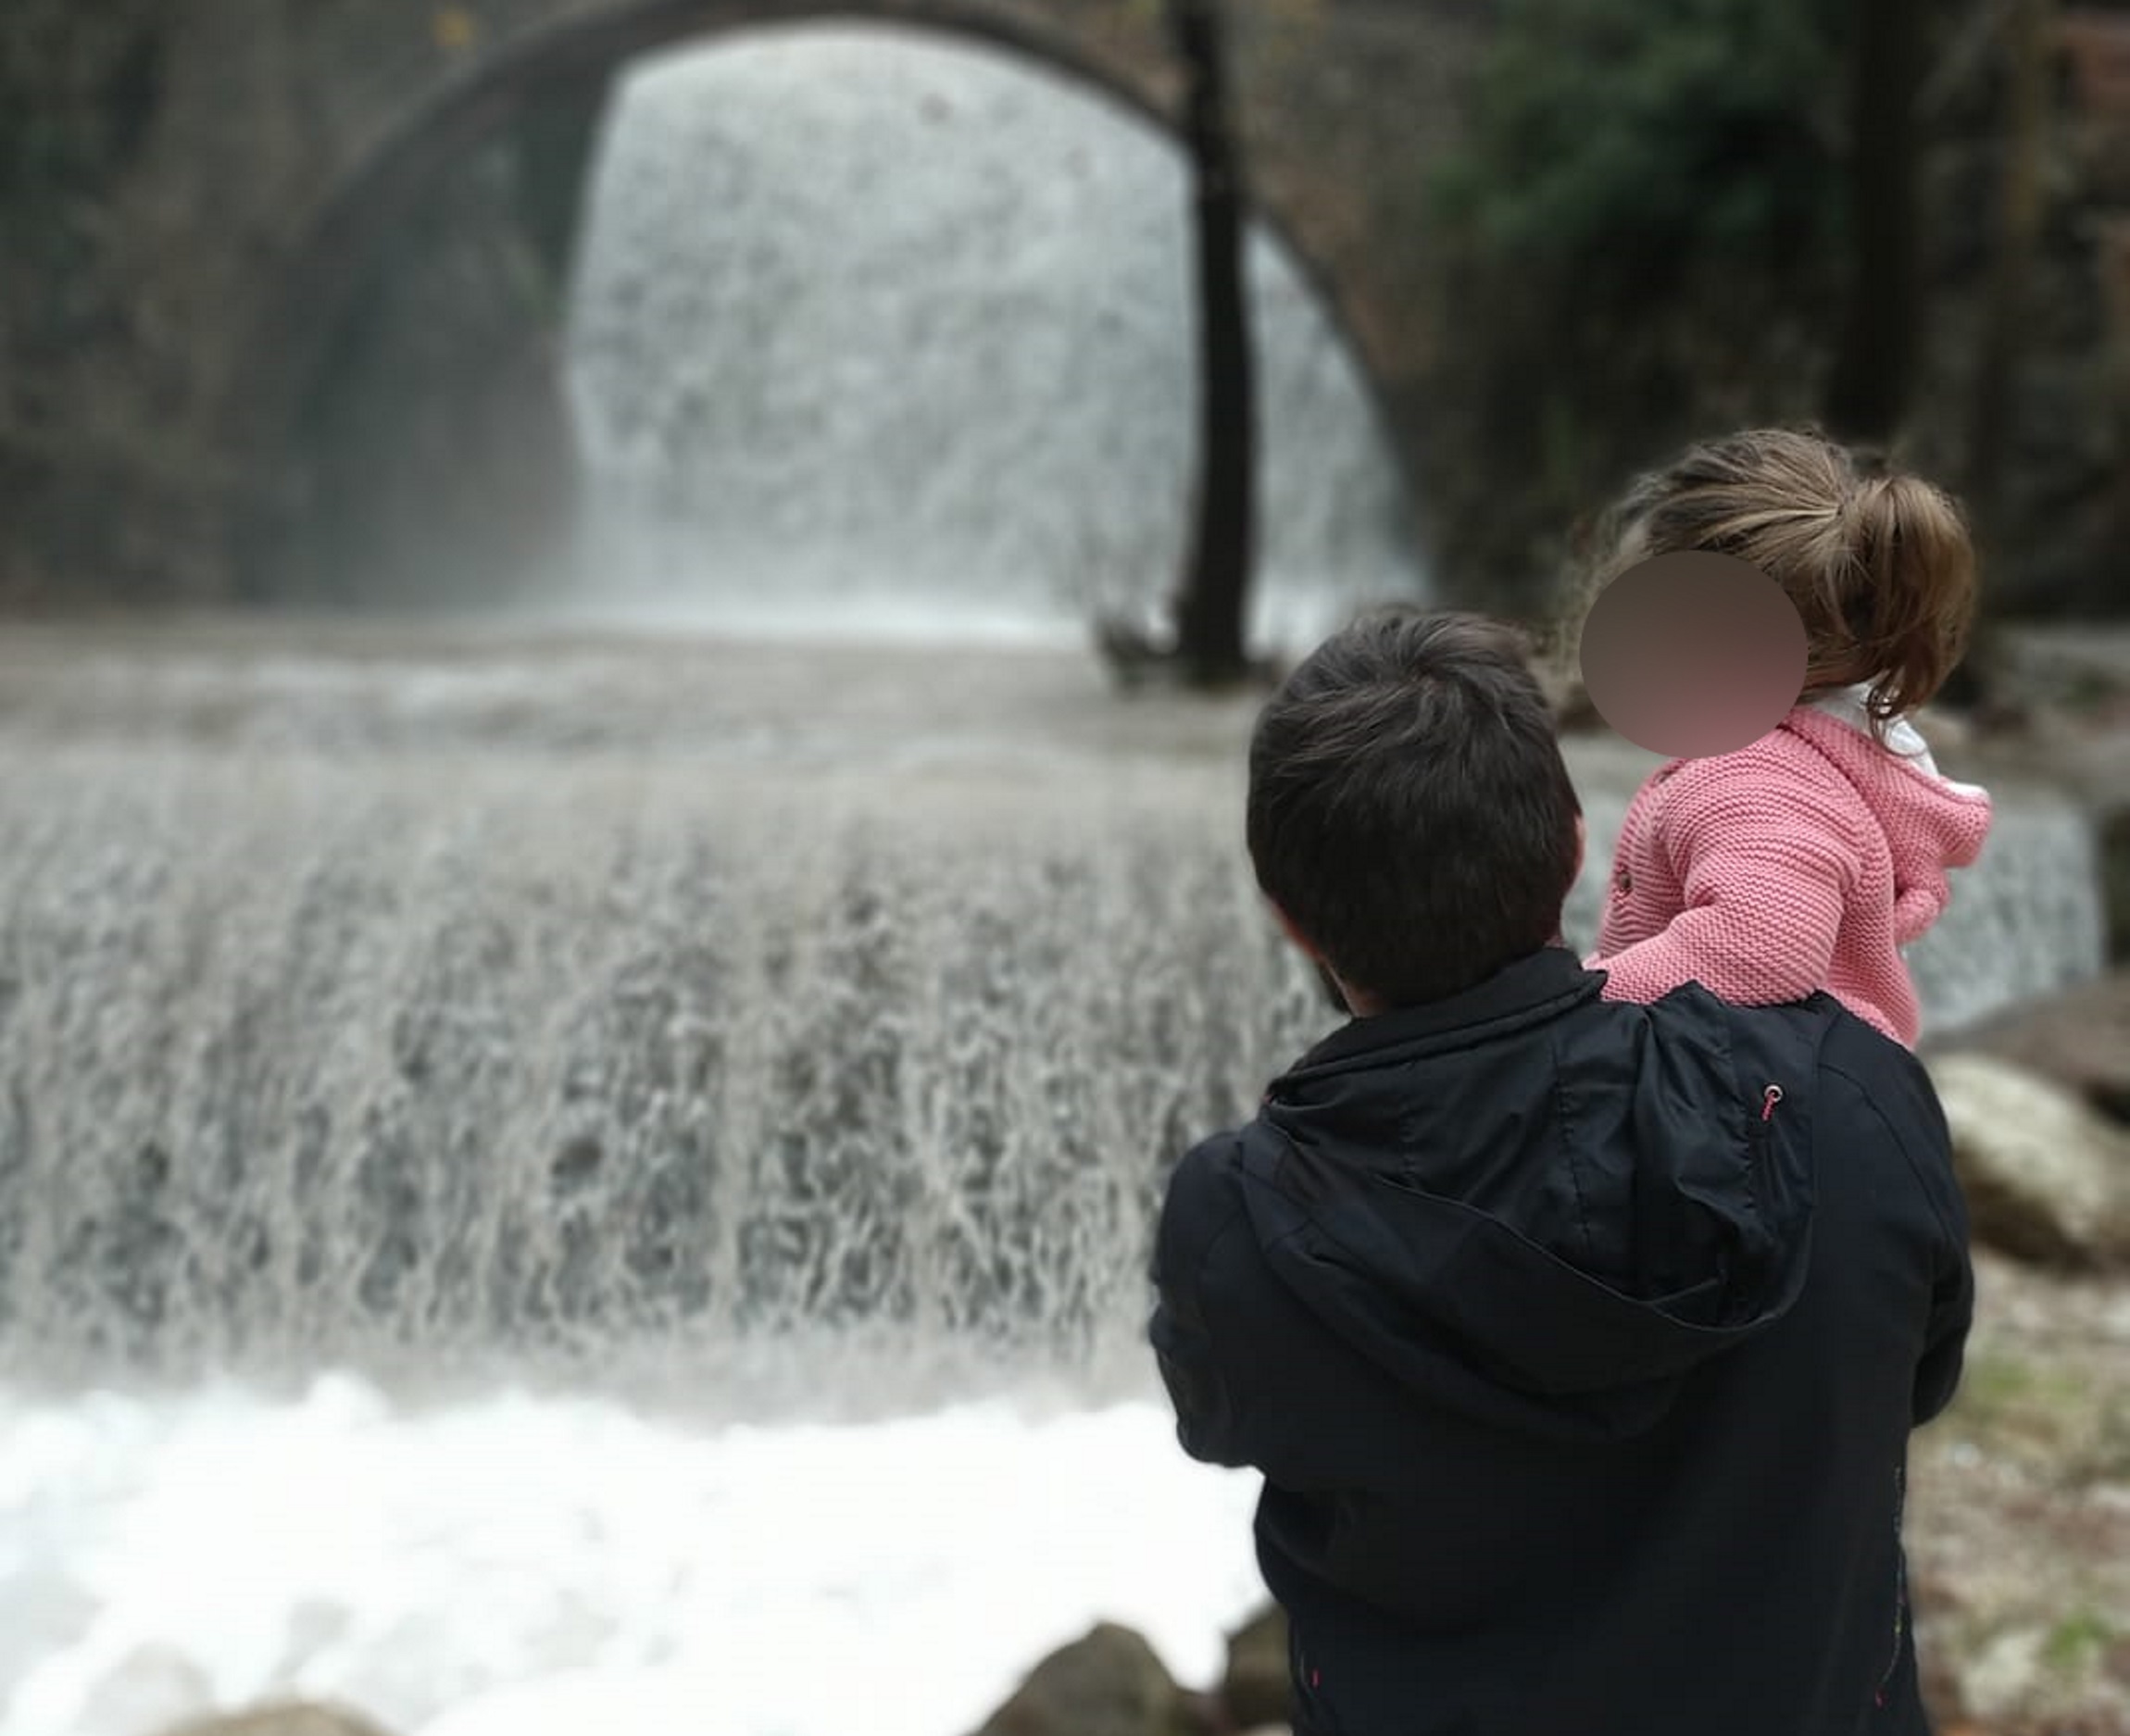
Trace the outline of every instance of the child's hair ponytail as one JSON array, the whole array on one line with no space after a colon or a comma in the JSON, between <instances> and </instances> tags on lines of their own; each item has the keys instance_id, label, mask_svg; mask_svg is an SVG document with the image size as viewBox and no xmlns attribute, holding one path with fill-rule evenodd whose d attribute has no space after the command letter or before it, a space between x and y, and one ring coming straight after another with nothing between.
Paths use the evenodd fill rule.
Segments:
<instances>
[{"instance_id":1,"label":"child's hair ponytail","mask_svg":"<svg viewBox=\"0 0 2130 1736\"><path fill-rule=\"evenodd\" d=\"M1861 582L1846 586L1846 624L1851 645L1845 680L1869 683L1871 714L1882 720L1909 713L1934 697L1965 650L1973 613L1975 586L1974 555L1966 524L1954 502L1936 487L1911 474L1897 473L1860 478L1842 505L1840 518L1850 560Z\"/></svg>"},{"instance_id":2,"label":"child's hair ponytail","mask_svg":"<svg viewBox=\"0 0 2130 1736\"><path fill-rule=\"evenodd\" d=\"M1915 710L1936 694L1963 654L1975 608L1974 553L1961 511L1949 496L1920 477L1882 468L1808 428L1744 431L1692 447L1667 468L1638 479L1610 515L1605 551L1593 576L1593 590L1640 560L1684 550L1720 553L1748 561L1780 584L1798 611L1808 637L1803 698L1855 685L1868 689L1867 709L1879 724Z\"/></svg>"}]
</instances>

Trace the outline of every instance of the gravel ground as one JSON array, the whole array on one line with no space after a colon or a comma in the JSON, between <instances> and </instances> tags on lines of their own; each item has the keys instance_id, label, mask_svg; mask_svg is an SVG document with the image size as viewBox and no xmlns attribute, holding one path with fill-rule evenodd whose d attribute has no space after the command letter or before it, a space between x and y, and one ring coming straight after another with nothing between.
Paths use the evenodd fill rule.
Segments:
<instances>
[{"instance_id":1,"label":"gravel ground","mask_svg":"<svg viewBox=\"0 0 2130 1736\"><path fill-rule=\"evenodd\" d=\"M1962 1388L1951 1410L1916 1438L1909 1533L1922 1654L1941 1736L2130 1736L2130 1273L2073 1278L2045 1273L1978 1252L1978 1313ZM2130 800L2130 627L2083 624L2011 631L2001 692L2017 728L1960 731L1946 757L1970 776L2040 775L2100 808Z\"/></svg>"},{"instance_id":2,"label":"gravel ground","mask_svg":"<svg viewBox=\"0 0 2130 1736\"><path fill-rule=\"evenodd\" d=\"M1922 1655L1944 1736L2130 1736L2130 1280L2049 1277L1984 1252L1977 1255L1979 1305L1961 1392L1950 1410L1916 1438L1909 1535Z\"/></svg>"}]
</instances>

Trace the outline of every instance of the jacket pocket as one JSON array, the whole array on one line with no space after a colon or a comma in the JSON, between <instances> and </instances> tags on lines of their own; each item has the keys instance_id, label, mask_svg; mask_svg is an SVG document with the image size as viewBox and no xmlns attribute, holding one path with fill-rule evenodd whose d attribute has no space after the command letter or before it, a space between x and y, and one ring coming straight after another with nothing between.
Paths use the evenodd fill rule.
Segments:
<instances>
[{"instance_id":1,"label":"jacket pocket","mask_svg":"<svg viewBox=\"0 0 2130 1736\"><path fill-rule=\"evenodd\" d=\"M1321 1669L1309 1655L1298 1628L1290 1615L1287 1624L1293 1728L1293 1736L1340 1736L1340 1728L1324 1696Z\"/></svg>"}]
</instances>

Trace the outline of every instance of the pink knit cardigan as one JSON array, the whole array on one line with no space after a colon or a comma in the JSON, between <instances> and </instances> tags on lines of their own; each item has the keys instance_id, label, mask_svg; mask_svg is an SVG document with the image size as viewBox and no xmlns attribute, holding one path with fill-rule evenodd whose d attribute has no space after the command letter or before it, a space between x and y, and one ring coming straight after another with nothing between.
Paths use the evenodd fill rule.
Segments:
<instances>
[{"instance_id":1,"label":"pink knit cardigan","mask_svg":"<svg viewBox=\"0 0 2130 1736\"><path fill-rule=\"evenodd\" d=\"M1940 777L1926 757L1904 757L1840 717L1801 706L1768 734L1733 754L1669 762L1635 795L1622 829L1598 948L1586 963L1609 973L1606 998L1648 1002L1692 980L1735 1005L1784 1003L1823 988L1884 1033L1912 1047L1921 1028L1918 999L1900 949L1930 928L1950 898L1947 869L1973 862L1988 831L1992 810L1986 792Z\"/></svg>"}]
</instances>

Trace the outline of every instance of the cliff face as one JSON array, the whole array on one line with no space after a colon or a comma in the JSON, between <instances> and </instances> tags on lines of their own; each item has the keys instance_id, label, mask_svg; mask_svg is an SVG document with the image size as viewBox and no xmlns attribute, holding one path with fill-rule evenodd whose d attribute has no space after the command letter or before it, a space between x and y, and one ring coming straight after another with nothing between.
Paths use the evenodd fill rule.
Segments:
<instances>
[{"instance_id":1,"label":"cliff face","mask_svg":"<svg viewBox=\"0 0 2130 1736\"><path fill-rule=\"evenodd\" d=\"M567 554L577 481L575 446L562 388L558 324L566 293L570 224L543 224L543 161L532 139L512 132L456 163L369 264L294 408L270 477L266 509L250 514L235 556L239 592L255 600L422 606L503 602ZM563 175L571 185L582 171L583 139Z\"/></svg>"},{"instance_id":2,"label":"cliff face","mask_svg":"<svg viewBox=\"0 0 2130 1736\"><path fill-rule=\"evenodd\" d=\"M180 590L203 581L185 550L187 502L212 494L212 478L190 473L175 445L157 442L133 409L142 395L184 391L158 362L153 301L130 293L125 267L130 219L121 189L140 176L164 110L169 76L168 26L154 0L121 0L87 9L58 0L19 0L0 29L0 492L9 522L0 546L0 603L69 593L92 575L123 585L128 572L161 571ZM119 522L106 505L118 494L144 503L159 498L169 518L160 535L132 515Z\"/></svg>"},{"instance_id":3,"label":"cliff face","mask_svg":"<svg viewBox=\"0 0 2130 1736\"><path fill-rule=\"evenodd\" d=\"M581 105L543 108L544 126L510 127L420 189L371 254L333 263L333 305L294 310L324 327L299 362L264 338L262 316L282 293L323 200L362 161L377 82L447 54L418 8L391 3L309 8L301 20L266 0L180 10L147 0L14 0L0 33L0 605L219 600L242 592L247 568L266 557L289 561L299 593L332 594L336 567L505 504L479 473L539 471L537 499L566 497L553 369L547 363L555 235L551 211L519 187L534 169L563 181L582 169L583 124L567 139L578 159L544 150L555 111L577 123ZM268 441L233 438L243 403L259 392L284 406ZM417 510L413 471L426 464L430 478Z\"/></svg>"}]
</instances>

